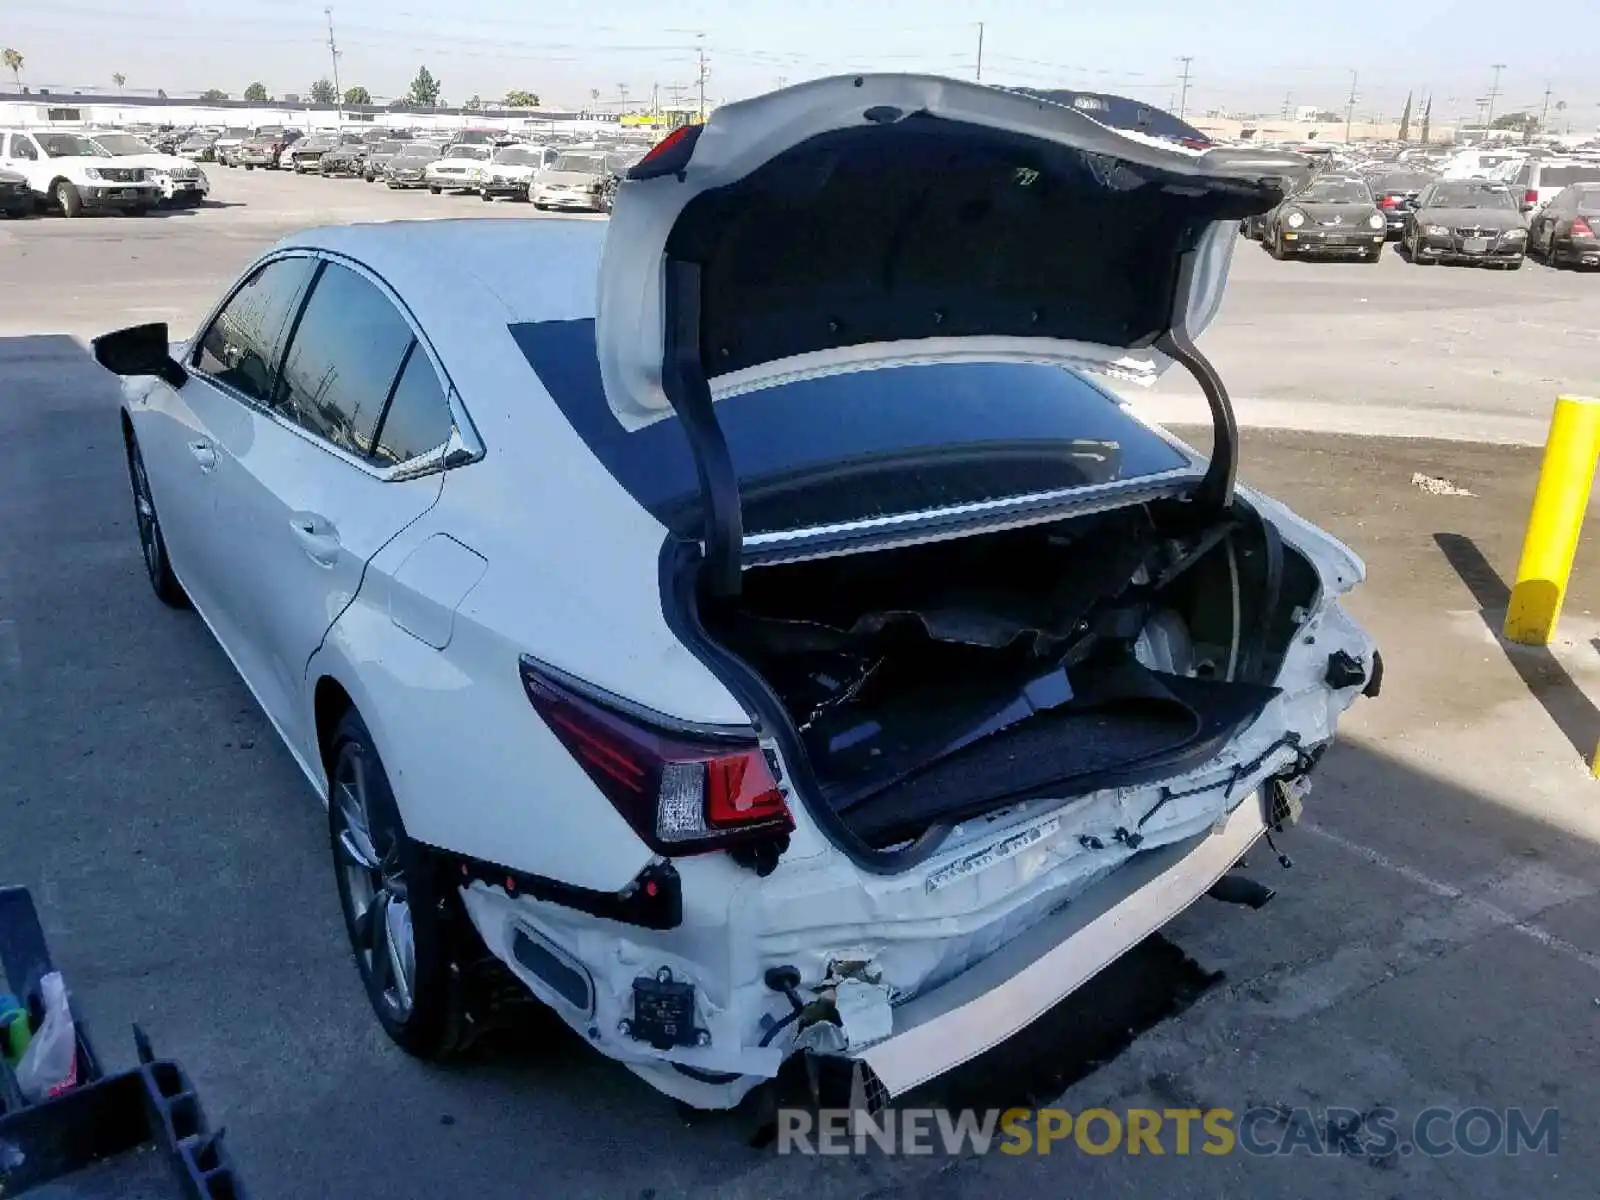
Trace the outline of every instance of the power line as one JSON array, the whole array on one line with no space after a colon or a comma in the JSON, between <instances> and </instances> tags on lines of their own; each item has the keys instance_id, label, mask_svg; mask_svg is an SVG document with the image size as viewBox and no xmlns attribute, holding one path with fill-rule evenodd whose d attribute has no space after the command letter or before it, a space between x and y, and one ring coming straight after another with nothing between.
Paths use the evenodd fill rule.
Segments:
<instances>
[{"instance_id":1,"label":"power line","mask_svg":"<svg viewBox=\"0 0 1600 1200\"><path fill-rule=\"evenodd\" d=\"M1185 116L1187 100L1191 76L1190 67L1193 61L1193 56L1180 56L1179 60L1183 65L1180 83L1180 92L1177 110L1177 115L1180 120Z\"/></svg>"}]
</instances>

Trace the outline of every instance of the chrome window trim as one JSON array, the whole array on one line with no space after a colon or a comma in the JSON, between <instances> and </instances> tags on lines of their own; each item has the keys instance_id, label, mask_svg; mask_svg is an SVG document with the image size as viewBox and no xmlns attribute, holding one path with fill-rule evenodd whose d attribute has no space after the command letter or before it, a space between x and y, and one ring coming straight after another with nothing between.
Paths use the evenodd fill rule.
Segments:
<instances>
[{"instance_id":1,"label":"chrome window trim","mask_svg":"<svg viewBox=\"0 0 1600 1200\"><path fill-rule=\"evenodd\" d=\"M382 482L400 482L479 462L488 452L455 384L411 310L383 278L360 261L334 251L311 247L289 247L263 255L250 265L201 322L185 353L186 367L207 384L347 464ZM453 425L448 440L399 464L381 466L347 451L196 366L207 334L223 311L254 275L272 263L295 258L306 258L342 266L367 280L390 302L405 321L440 382ZM285 351L293 345L292 333Z\"/></svg>"}]
</instances>

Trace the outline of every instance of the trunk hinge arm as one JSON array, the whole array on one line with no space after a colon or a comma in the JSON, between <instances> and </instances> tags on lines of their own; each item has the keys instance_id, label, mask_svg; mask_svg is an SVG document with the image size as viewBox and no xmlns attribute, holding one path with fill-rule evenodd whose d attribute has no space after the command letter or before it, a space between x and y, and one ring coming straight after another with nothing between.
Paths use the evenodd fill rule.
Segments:
<instances>
[{"instance_id":1,"label":"trunk hinge arm","mask_svg":"<svg viewBox=\"0 0 1600 1200\"><path fill-rule=\"evenodd\" d=\"M1154 341L1154 348L1181 364L1198 383L1207 401L1213 423L1213 445L1206 472L1195 493L1196 501L1218 512L1226 511L1232 506L1238 457L1238 431L1236 417L1224 384L1214 367L1195 344L1187 329L1185 315L1177 312L1175 302L1173 323ZM1197 253L1190 250L1180 258L1178 284L1175 294L1177 298L1188 299Z\"/></svg>"},{"instance_id":2,"label":"trunk hinge arm","mask_svg":"<svg viewBox=\"0 0 1600 1200\"><path fill-rule=\"evenodd\" d=\"M664 338L663 391L683 425L693 451L702 501L705 566L703 580L713 595L736 596L741 588L743 526L740 490L725 436L716 417L700 354L701 267L697 264L667 258L665 268L667 318Z\"/></svg>"}]
</instances>

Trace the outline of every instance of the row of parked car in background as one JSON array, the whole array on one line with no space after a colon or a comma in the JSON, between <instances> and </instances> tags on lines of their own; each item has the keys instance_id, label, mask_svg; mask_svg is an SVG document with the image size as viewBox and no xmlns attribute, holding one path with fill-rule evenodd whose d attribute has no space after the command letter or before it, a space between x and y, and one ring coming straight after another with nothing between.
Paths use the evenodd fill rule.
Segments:
<instances>
[{"instance_id":1,"label":"row of parked car in background","mask_svg":"<svg viewBox=\"0 0 1600 1200\"><path fill-rule=\"evenodd\" d=\"M1475 264L1516 271L1531 254L1551 266L1600 267L1600 147L1495 147L1446 152L1403 149L1371 152L1363 157L1324 150L1315 152L1321 169L1309 184L1270 212L1241 223L1241 232L1259 241L1273 258L1342 257L1376 264L1388 242L1394 241L1401 256L1416 265Z\"/></svg>"},{"instance_id":2,"label":"row of parked car in background","mask_svg":"<svg viewBox=\"0 0 1600 1200\"><path fill-rule=\"evenodd\" d=\"M200 162L211 161L228 168L283 170L384 183L391 188L474 194L486 201L505 199L528 201L541 208L608 212L622 174L650 150L650 142L614 138L600 140L554 135L539 140L498 130L461 130L444 138L419 132L377 130L304 133L286 126L195 132L168 137L174 154Z\"/></svg>"},{"instance_id":3,"label":"row of parked car in background","mask_svg":"<svg viewBox=\"0 0 1600 1200\"><path fill-rule=\"evenodd\" d=\"M0 128L0 212L13 218L31 215L41 209L52 209L70 218L91 210L112 210L140 216L159 207L188 207L200 205L210 191L209 179L196 163L157 148L149 142L124 131L73 131L54 129Z\"/></svg>"}]
</instances>

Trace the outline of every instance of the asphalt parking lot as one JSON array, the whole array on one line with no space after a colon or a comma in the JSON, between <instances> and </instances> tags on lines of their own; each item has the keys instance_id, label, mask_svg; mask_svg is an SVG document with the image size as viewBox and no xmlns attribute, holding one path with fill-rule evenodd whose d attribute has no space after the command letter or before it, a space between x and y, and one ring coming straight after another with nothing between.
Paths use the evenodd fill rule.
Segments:
<instances>
[{"instance_id":1,"label":"asphalt parking lot","mask_svg":"<svg viewBox=\"0 0 1600 1200\"><path fill-rule=\"evenodd\" d=\"M367 1010L334 901L323 813L222 654L193 616L161 609L143 580L115 421L115 388L73 337L156 318L185 331L256 251L311 223L414 217L536 217L529 206L389 192L374 184L211 169L218 206L162 217L0 222L0 836L0 878L34 888L59 957L113 1062L131 1059L131 1021L191 1071L256 1196L980 1197L1023 1188L1035 1194L1253 1198L1594 1196L1600 1116L1600 789L1581 764L1600 736L1600 556L1582 551L1560 642L1548 652L1507 649L1495 636L1539 457L1532 449L1557 391L1600 391L1599 277L1528 265L1518 273L1412 267L1389 255L1379 265L1278 263L1244 243L1222 319L1203 341L1254 423L1245 440L1242 475L1343 538L1368 560L1369 580L1352 605L1385 647L1385 694L1354 709L1308 803L1308 824L1282 841L1293 868L1253 855L1252 870L1281 894L1261 913L1204 901L1165 935L1191 962L1150 976L1175 994L1146 1015L1131 1046L1085 1046L1096 1003L1043 1024L923 1099L1005 1107L1224 1108L1560 1110L1557 1155L1093 1156L1061 1144L1051 1156L796 1158L746 1146L733 1118L683 1119L673 1105L561 1032L486 1060L439 1068L410 1061L386 1042ZM1412 485L1413 472L1446 478L1468 495L1433 495ZM1181 418L1192 402L1164 385L1148 403Z\"/></svg>"}]
</instances>

